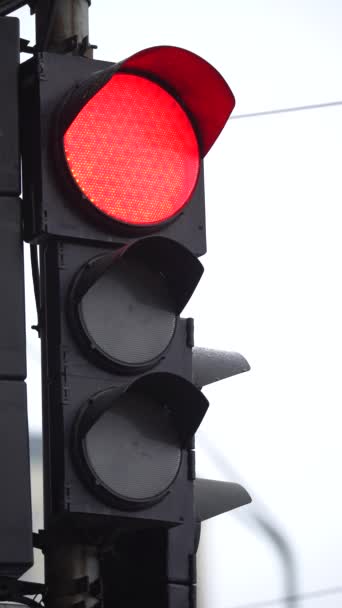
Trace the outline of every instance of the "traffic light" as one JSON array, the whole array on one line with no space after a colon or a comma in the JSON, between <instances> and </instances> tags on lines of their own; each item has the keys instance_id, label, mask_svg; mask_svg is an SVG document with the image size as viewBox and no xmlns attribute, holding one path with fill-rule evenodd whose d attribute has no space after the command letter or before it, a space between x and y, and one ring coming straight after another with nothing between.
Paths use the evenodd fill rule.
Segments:
<instances>
[{"instance_id":1,"label":"traffic light","mask_svg":"<svg viewBox=\"0 0 342 608\"><path fill-rule=\"evenodd\" d=\"M163 592L168 594L170 608L187 604L178 599L194 592L194 558L201 520L249 502L251 498L241 486L195 479L194 436L209 406L200 388L205 384L250 369L243 356L194 348L194 323L180 316L201 278L204 269L198 259L206 250L203 160L224 126L234 106L234 97L221 75L203 59L185 49L163 46L146 49L117 64L43 52L22 66L22 130L25 219L25 239L40 246L41 300L45 500L47 528L87 530L88 543L102 543L104 535L116 534L115 549L120 561L116 564L115 595L131 607L144 587L151 606L162 605ZM111 560L103 569L112 572Z\"/></svg>"},{"instance_id":2,"label":"traffic light","mask_svg":"<svg viewBox=\"0 0 342 608\"><path fill-rule=\"evenodd\" d=\"M0 301L0 502L0 599L8 599L6 595L8 580L21 576L32 564L33 558L29 452L26 392L25 311L24 286L24 267L22 237L22 221L20 193L19 133L18 87L17 76L19 61L19 25L17 19L0 17L0 57L7 59L0 64L0 239L1 246L0 271L2 294Z\"/></svg>"}]
</instances>

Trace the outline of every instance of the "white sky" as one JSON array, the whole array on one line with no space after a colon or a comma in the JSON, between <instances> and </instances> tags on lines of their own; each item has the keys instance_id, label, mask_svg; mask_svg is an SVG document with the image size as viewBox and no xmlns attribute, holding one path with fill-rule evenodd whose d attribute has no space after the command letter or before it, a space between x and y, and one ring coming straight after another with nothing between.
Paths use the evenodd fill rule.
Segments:
<instances>
[{"instance_id":1,"label":"white sky","mask_svg":"<svg viewBox=\"0 0 342 608\"><path fill-rule=\"evenodd\" d=\"M342 257L341 170L342 107L230 121L205 161L208 253L204 259L205 274L185 313L195 317L197 345L242 351L252 365L252 371L206 389L211 407L198 435L198 475L228 479L230 472L215 464L207 449L208 441L245 481L252 494L261 500L291 542L296 553L300 592L341 585L342 554L341 432ZM219 69L232 88L237 101L235 114L342 100L342 2L338 0L174 0L170 2L151 0L114 3L110 0L93 0L90 12L90 40L99 46L96 58L117 61L145 47L161 44L182 46L200 54ZM200 572L201 608L229 608L247 602L283 595L283 574L275 549L252 528L248 528L235 516L229 513L204 524ZM28 333L28 347L30 428L40 427L39 344L33 332ZM336 608L341 602L342 595L299 603L298 608ZM22 16L22 37L33 39L33 24L26 9L17 12ZM28 329L36 320L31 289L27 299L27 321Z\"/></svg>"}]
</instances>

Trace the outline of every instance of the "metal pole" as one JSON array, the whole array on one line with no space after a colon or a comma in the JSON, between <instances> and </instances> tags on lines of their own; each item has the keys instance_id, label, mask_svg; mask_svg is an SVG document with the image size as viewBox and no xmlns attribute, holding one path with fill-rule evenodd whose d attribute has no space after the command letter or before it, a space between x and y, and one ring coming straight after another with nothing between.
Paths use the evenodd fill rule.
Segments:
<instances>
[{"instance_id":1,"label":"metal pole","mask_svg":"<svg viewBox=\"0 0 342 608\"><path fill-rule=\"evenodd\" d=\"M55 538L53 544L45 550L46 554L45 559L45 573L47 589L46 604L48 608L71 608L76 604L84 606L84 608L94 608L99 605L100 597L100 582L99 561L96 547L81 544L65 540L57 543Z\"/></svg>"},{"instance_id":2,"label":"metal pole","mask_svg":"<svg viewBox=\"0 0 342 608\"><path fill-rule=\"evenodd\" d=\"M48 51L60 53L72 52L78 52L92 58L92 50L89 46L88 42L89 38L89 7L92 0L38 0L36 6L36 31L37 47L39 51Z\"/></svg>"}]
</instances>

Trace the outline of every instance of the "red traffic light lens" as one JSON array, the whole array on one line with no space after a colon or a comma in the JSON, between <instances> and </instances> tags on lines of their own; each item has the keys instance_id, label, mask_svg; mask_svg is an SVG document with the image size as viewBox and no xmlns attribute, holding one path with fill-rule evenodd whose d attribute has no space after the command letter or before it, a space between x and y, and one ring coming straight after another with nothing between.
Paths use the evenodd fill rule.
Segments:
<instances>
[{"instance_id":1,"label":"red traffic light lens","mask_svg":"<svg viewBox=\"0 0 342 608\"><path fill-rule=\"evenodd\" d=\"M176 100L158 84L143 77L126 73L117 73L86 103L65 132L63 141L66 161L78 188L95 207L111 218L130 225L147 225L160 223L171 218L181 210L191 197L197 181L200 164L200 156L197 138L188 116Z\"/></svg>"}]
</instances>

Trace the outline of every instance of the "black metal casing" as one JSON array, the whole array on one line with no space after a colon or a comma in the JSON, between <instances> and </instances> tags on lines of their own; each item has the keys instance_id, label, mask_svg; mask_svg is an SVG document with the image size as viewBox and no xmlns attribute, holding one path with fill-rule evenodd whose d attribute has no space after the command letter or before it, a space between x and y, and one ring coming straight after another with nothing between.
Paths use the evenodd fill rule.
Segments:
<instances>
[{"instance_id":1,"label":"black metal casing","mask_svg":"<svg viewBox=\"0 0 342 608\"><path fill-rule=\"evenodd\" d=\"M0 576L20 577L33 563L30 473L26 387L25 381L26 373L25 299L24 294L24 261L23 257L21 201L18 197L20 193L19 135L18 92L19 46L19 21L15 18L0 18L0 56L7 59L0 64L0 267L0 276L2 284L2 294L0 300L0 481L1 487L0 510Z\"/></svg>"},{"instance_id":2,"label":"black metal casing","mask_svg":"<svg viewBox=\"0 0 342 608\"><path fill-rule=\"evenodd\" d=\"M0 300L0 378L22 380L26 379L26 350L25 317L24 272L24 265L21 222L22 224L22 201L14 197L0 196L0 274L3 284L3 294Z\"/></svg>"},{"instance_id":3,"label":"black metal casing","mask_svg":"<svg viewBox=\"0 0 342 608\"><path fill-rule=\"evenodd\" d=\"M1 89L0 102L0 188L2 194L13 195L18 195L20 191L19 135L18 106L18 78L19 56L19 20L15 18L0 18L0 53L2 58L6 58L6 61L1 61L0 72L0 85Z\"/></svg>"},{"instance_id":4,"label":"black metal casing","mask_svg":"<svg viewBox=\"0 0 342 608\"><path fill-rule=\"evenodd\" d=\"M24 381L6 381L0 380L0 477L1 489L0 512L0 576L20 576L33 564L32 531L31 502L29 456L28 428L26 398L26 386Z\"/></svg>"}]
</instances>

